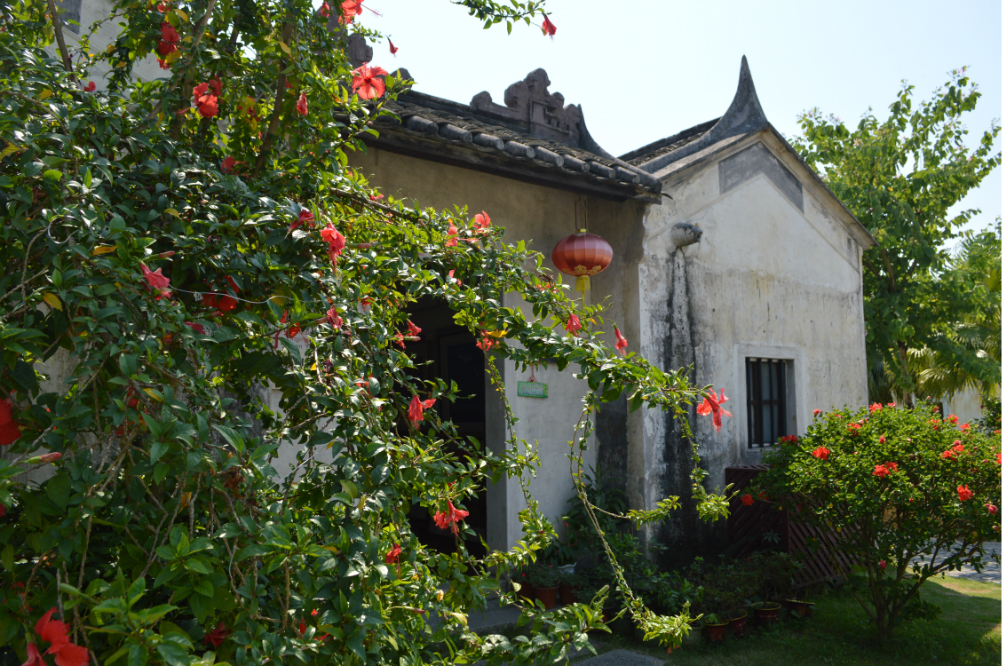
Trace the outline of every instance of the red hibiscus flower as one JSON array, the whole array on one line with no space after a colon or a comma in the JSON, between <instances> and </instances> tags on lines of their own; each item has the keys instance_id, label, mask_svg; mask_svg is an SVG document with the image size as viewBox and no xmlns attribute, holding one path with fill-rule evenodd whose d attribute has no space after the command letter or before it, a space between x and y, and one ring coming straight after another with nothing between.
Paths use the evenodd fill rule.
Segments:
<instances>
[{"instance_id":1,"label":"red hibiscus flower","mask_svg":"<svg viewBox=\"0 0 1002 666\"><path fill-rule=\"evenodd\" d=\"M58 452L54 452L48 453L42 455L37 458L39 462L45 463L50 462L54 462L58 460L62 457L62 454Z\"/></svg>"},{"instance_id":2,"label":"red hibiscus flower","mask_svg":"<svg viewBox=\"0 0 1002 666\"><path fill-rule=\"evenodd\" d=\"M959 419L956 415L952 414L949 414L944 420L954 425L958 424L959 423Z\"/></svg>"},{"instance_id":3,"label":"red hibiscus flower","mask_svg":"<svg viewBox=\"0 0 1002 666\"><path fill-rule=\"evenodd\" d=\"M878 562L878 567L882 570L886 570L887 564L885 560L882 560Z\"/></svg>"},{"instance_id":4,"label":"red hibiscus flower","mask_svg":"<svg viewBox=\"0 0 1002 666\"><path fill-rule=\"evenodd\" d=\"M185 322L185 325L192 329L194 331L200 334L205 335L206 331L203 325L197 323L191 322Z\"/></svg>"},{"instance_id":5,"label":"red hibiscus flower","mask_svg":"<svg viewBox=\"0 0 1002 666\"><path fill-rule=\"evenodd\" d=\"M314 214L309 210L304 208L300 212L297 220L290 224L289 230L290 232L305 224L312 227L315 220Z\"/></svg>"},{"instance_id":6,"label":"red hibiscus flower","mask_svg":"<svg viewBox=\"0 0 1002 666\"><path fill-rule=\"evenodd\" d=\"M52 616L56 609L52 608L41 617L36 623L34 628L36 633L40 635L42 642L50 642L50 647L47 652L51 654L57 653L69 644L69 639L67 633L67 625L61 621L52 619Z\"/></svg>"},{"instance_id":7,"label":"red hibiscus flower","mask_svg":"<svg viewBox=\"0 0 1002 666\"><path fill-rule=\"evenodd\" d=\"M55 654L55 662L56 666L86 666L89 662L89 651L84 647L69 643Z\"/></svg>"},{"instance_id":8,"label":"red hibiscus flower","mask_svg":"<svg viewBox=\"0 0 1002 666\"><path fill-rule=\"evenodd\" d=\"M408 336L413 339L420 340L420 336L422 329L418 327L412 322L409 319L407 323L408 327Z\"/></svg>"},{"instance_id":9,"label":"red hibiscus flower","mask_svg":"<svg viewBox=\"0 0 1002 666\"><path fill-rule=\"evenodd\" d=\"M218 648L226 639L230 633L223 623L218 623L212 632L206 634L205 638L206 642L212 644L214 648Z\"/></svg>"},{"instance_id":10,"label":"red hibiscus flower","mask_svg":"<svg viewBox=\"0 0 1002 666\"><path fill-rule=\"evenodd\" d=\"M96 88L96 84L92 81L88 81L88 83L84 86L83 90L86 92L93 92Z\"/></svg>"},{"instance_id":11,"label":"red hibiscus flower","mask_svg":"<svg viewBox=\"0 0 1002 666\"><path fill-rule=\"evenodd\" d=\"M195 103L198 113L204 118L210 118L218 114L218 100L217 96L209 93L209 83L202 83L193 88L193 95L195 99Z\"/></svg>"},{"instance_id":12,"label":"red hibiscus flower","mask_svg":"<svg viewBox=\"0 0 1002 666\"><path fill-rule=\"evenodd\" d=\"M233 310L237 304L237 299L227 294L210 293L203 295L202 301L203 305L210 307L217 307L219 311L224 313ZM239 293L240 290L234 280L229 276L225 276L225 279L234 293Z\"/></svg>"},{"instance_id":13,"label":"red hibiscus flower","mask_svg":"<svg viewBox=\"0 0 1002 666\"><path fill-rule=\"evenodd\" d=\"M423 411L432 407L435 403L435 399L432 399L421 401L416 394L410 402L408 410L408 417L411 422L415 424L423 420Z\"/></svg>"},{"instance_id":14,"label":"red hibiscus flower","mask_svg":"<svg viewBox=\"0 0 1002 666\"><path fill-rule=\"evenodd\" d=\"M337 311L335 307L331 307L326 313L327 317L326 321L336 330L339 330L343 323L342 319L338 316Z\"/></svg>"},{"instance_id":15,"label":"red hibiscus flower","mask_svg":"<svg viewBox=\"0 0 1002 666\"><path fill-rule=\"evenodd\" d=\"M454 223L450 219L450 223L447 232L448 238L445 244L445 247L453 247L457 246L457 242L458 230Z\"/></svg>"},{"instance_id":16,"label":"red hibiscus flower","mask_svg":"<svg viewBox=\"0 0 1002 666\"><path fill-rule=\"evenodd\" d=\"M480 330L481 338L476 342L477 347L486 353L495 345L495 340L489 336L488 331Z\"/></svg>"},{"instance_id":17,"label":"red hibiscus flower","mask_svg":"<svg viewBox=\"0 0 1002 666\"><path fill-rule=\"evenodd\" d=\"M952 449L945 451L941 454L941 458L948 460L955 461L956 459L956 453Z\"/></svg>"},{"instance_id":18,"label":"red hibiscus flower","mask_svg":"<svg viewBox=\"0 0 1002 666\"><path fill-rule=\"evenodd\" d=\"M208 87L212 90L214 95L218 96L221 94L222 82L218 77L214 77L208 81Z\"/></svg>"},{"instance_id":19,"label":"red hibiscus flower","mask_svg":"<svg viewBox=\"0 0 1002 666\"><path fill-rule=\"evenodd\" d=\"M319 10L319 15L325 18L329 17L330 8L327 2L324 2Z\"/></svg>"},{"instance_id":20,"label":"red hibiscus flower","mask_svg":"<svg viewBox=\"0 0 1002 666\"><path fill-rule=\"evenodd\" d=\"M747 506L751 506L755 501L751 494L745 494L741 499L743 505Z\"/></svg>"},{"instance_id":21,"label":"red hibiscus flower","mask_svg":"<svg viewBox=\"0 0 1002 666\"><path fill-rule=\"evenodd\" d=\"M814 409L813 412L814 417L817 418L819 415L823 413L821 409Z\"/></svg>"},{"instance_id":22,"label":"red hibiscus flower","mask_svg":"<svg viewBox=\"0 0 1002 666\"><path fill-rule=\"evenodd\" d=\"M889 470L893 472L897 472L898 470L898 465L894 462L887 462L889 463L885 463L885 464Z\"/></svg>"},{"instance_id":23,"label":"red hibiscus flower","mask_svg":"<svg viewBox=\"0 0 1002 666\"><path fill-rule=\"evenodd\" d=\"M542 30L546 36L550 36L552 39L555 34L557 29L555 25L550 20L546 14L544 14L544 18L542 26Z\"/></svg>"},{"instance_id":24,"label":"red hibiscus flower","mask_svg":"<svg viewBox=\"0 0 1002 666\"><path fill-rule=\"evenodd\" d=\"M480 234L488 233L491 226L491 221L489 216L484 210L479 214L475 215L473 225L477 233Z\"/></svg>"},{"instance_id":25,"label":"red hibiscus flower","mask_svg":"<svg viewBox=\"0 0 1002 666\"><path fill-rule=\"evenodd\" d=\"M615 348L620 351L621 355L625 356L626 354L625 349L627 348L628 344L627 340L622 334L618 328L614 326L614 332L617 342L616 340Z\"/></svg>"},{"instance_id":26,"label":"red hibiscus flower","mask_svg":"<svg viewBox=\"0 0 1002 666\"><path fill-rule=\"evenodd\" d=\"M454 277L455 270L453 269L449 271L448 276L451 279L455 279L458 286L462 286L462 282Z\"/></svg>"},{"instance_id":27,"label":"red hibiscus flower","mask_svg":"<svg viewBox=\"0 0 1002 666\"><path fill-rule=\"evenodd\" d=\"M0 401L0 446L6 446L10 445L21 437L20 424L13 419L13 407L11 403L7 398Z\"/></svg>"},{"instance_id":28,"label":"red hibiscus flower","mask_svg":"<svg viewBox=\"0 0 1002 666\"><path fill-rule=\"evenodd\" d=\"M402 551L402 550L399 544L394 544L394 547L386 554L385 559L386 564L392 564L396 563Z\"/></svg>"},{"instance_id":29,"label":"red hibiscus flower","mask_svg":"<svg viewBox=\"0 0 1002 666\"><path fill-rule=\"evenodd\" d=\"M437 526L441 529L451 529L454 534L458 535L458 528L457 523L468 516L469 512L456 508L451 501L448 501L447 511L441 512L434 515L434 520Z\"/></svg>"},{"instance_id":30,"label":"red hibiscus flower","mask_svg":"<svg viewBox=\"0 0 1002 666\"><path fill-rule=\"evenodd\" d=\"M714 390L709 389L702 402L697 408L697 414L702 415L708 415L712 413L712 424L718 432L722 429L722 416L726 415L731 418L732 414L728 411L723 409L719 406L728 401L724 394L724 389L721 389L719 400Z\"/></svg>"},{"instance_id":31,"label":"red hibiscus flower","mask_svg":"<svg viewBox=\"0 0 1002 666\"><path fill-rule=\"evenodd\" d=\"M393 40L388 40L389 45L389 49L391 53L391 54L395 56L398 50L398 47L395 47L392 41Z\"/></svg>"},{"instance_id":32,"label":"red hibiscus flower","mask_svg":"<svg viewBox=\"0 0 1002 666\"><path fill-rule=\"evenodd\" d=\"M955 440L952 450L958 453L963 453L965 449L963 444L959 440Z\"/></svg>"},{"instance_id":33,"label":"red hibiscus flower","mask_svg":"<svg viewBox=\"0 0 1002 666\"><path fill-rule=\"evenodd\" d=\"M27 644L27 660L21 666L46 666L46 664L38 650L38 648L32 643Z\"/></svg>"},{"instance_id":34,"label":"red hibiscus flower","mask_svg":"<svg viewBox=\"0 0 1002 666\"><path fill-rule=\"evenodd\" d=\"M811 455L817 459L827 461L830 453L830 450L824 447L819 447L813 451Z\"/></svg>"},{"instance_id":35,"label":"red hibiscus flower","mask_svg":"<svg viewBox=\"0 0 1002 666\"><path fill-rule=\"evenodd\" d=\"M886 438L885 436L881 436L879 439L879 443L883 444L886 443Z\"/></svg>"},{"instance_id":36,"label":"red hibiscus flower","mask_svg":"<svg viewBox=\"0 0 1002 666\"><path fill-rule=\"evenodd\" d=\"M847 427L850 431L850 435L855 435L862 428L862 424L854 422L847 424Z\"/></svg>"},{"instance_id":37,"label":"red hibiscus flower","mask_svg":"<svg viewBox=\"0 0 1002 666\"><path fill-rule=\"evenodd\" d=\"M389 73L381 67L371 67L367 64L364 64L353 71L352 90L358 94L359 98L368 100L382 96L385 92L385 81L380 77L385 76Z\"/></svg>"},{"instance_id":38,"label":"red hibiscus flower","mask_svg":"<svg viewBox=\"0 0 1002 666\"><path fill-rule=\"evenodd\" d=\"M296 109L299 114L304 116L308 116L308 103L307 98L305 92L300 94L300 96L296 104Z\"/></svg>"},{"instance_id":39,"label":"red hibiscus flower","mask_svg":"<svg viewBox=\"0 0 1002 666\"><path fill-rule=\"evenodd\" d=\"M890 469L884 465L876 465L872 474L880 478L887 477L890 473Z\"/></svg>"},{"instance_id":40,"label":"red hibiscus flower","mask_svg":"<svg viewBox=\"0 0 1002 666\"><path fill-rule=\"evenodd\" d=\"M155 272L148 269L145 265L141 263L140 266L144 277L150 290L158 293L164 290L166 290L169 285L170 280L161 273L162 269L158 268Z\"/></svg>"},{"instance_id":41,"label":"red hibiscus flower","mask_svg":"<svg viewBox=\"0 0 1002 666\"><path fill-rule=\"evenodd\" d=\"M352 22L354 16L362 14L362 4L365 0L344 0L341 5L342 13L341 21L346 24Z\"/></svg>"},{"instance_id":42,"label":"red hibiscus flower","mask_svg":"<svg viewBox=\"0 0 1002 666\"><path fill-rule=\"evenodd\" d=\"M227 156L222 162L221 166L221 170L223 173L227 173L231 172L236 162L232 156Z\"/></svg>"},{"instance_id":43,"label":"red hibiscus flower","mask_svg":"<svg viewBox=\"0 0 1002 666\"><path fill-rule=\"evenodd\" d=\"M990 514L994 515L998 513L998 507L990 503L985 505L986 508Z\"/></svg>"},{"instance_id":44,"label":"red hibiscus flower","mask_svg":"<svg viewBox=\"0 0 1002 666\"><path fill-rule=\"evenodd\" d=\"M158 45L157 50L161 57L165 57L178 49L177 45L180 41L180 37L175 28L166 22L162 22L161 29L160 41Z\"/></svg>"},{"instance_id":45,"label":"red hibiscus flower","mask_svg":"<svg viewBox=\"0 0 1002 666\"><path fill-rule=\"evenodd\" d=\"M997 453L997 464L1002 465L1002 453L1001 451L998 455Z\"/></svg>"},{"instance_id":46,"label":"red hibiscus flower","mask_svg":"<svg viewBox=\"0 0 1002 666\"><path fill-rule=\"evenodd\" d=\"M896 403L894 402L890 402L885 405L890 408L894 408L896 407Z\"/></svg>"},{"instance_id":47,"label":"red hibiscus flower","mask_svg":"<svg viewBox=\"0 0 1002 666\"><path fill-rule=\"evenodd\" d=\"M321 238L328 243L328 254L332 265L336 268L337 259L343 251L346 246L346 242L344 236L338 231L334 227L330 222L321 232Z\"/></svg>"},{"instance_id":48,"label":"red hibiscus flower","mask_svg":"<svg viewBox=\"0 0 1002 666\"><path fill-rule=\"evenodd\" d=\"M869 410L871 414L882 409L882 405L879 403L874 403L869 406Z\"/></svg>"},{"instance_id":49,"label":"red hibiscus flower","mask_svg":"<svg viewBox=\"0 0 1002 666\"><path fill-rule=\"evenodd\" d=\"M577 337L577 331L581 330L582 326L579 319L576 314L571 314L564 328L573 336Z\"/></svg>"},{"instance_id":50,"label":"red hibiscus flower","mask_svg":"<svg viewBox=\"0 0 1002 666\"><path fill-rule=\"evenodd\" d=\"M974 497L974 493L971 491L967 485L957 486L957 491L960 501L966 501L971 499Z\"/></svg>"}]
</instances>

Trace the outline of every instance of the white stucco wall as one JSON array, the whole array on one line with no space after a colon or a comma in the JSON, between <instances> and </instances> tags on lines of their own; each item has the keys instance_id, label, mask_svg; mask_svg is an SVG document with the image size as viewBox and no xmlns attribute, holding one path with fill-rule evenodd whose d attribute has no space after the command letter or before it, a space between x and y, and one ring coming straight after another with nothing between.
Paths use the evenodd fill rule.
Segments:
<instances>
[{"instance_id":1,"label":"white stucco wall","mask_svg":"<svg viewBox=\"0 0 1002 666\"><path fill-rule=\"evenodd\" d=\"M983 413L980 393L974 389L966 389L955 394L951 397L943 399L944 414L953 414L957 416L961 423L971 423L983 416Z\"/></svg>"},{"instance_id":2,"label":"white stucco wall","mask_svg":"<svg viewBox=\"0 0 1002 666\"><path fill-rule=\"evenodd\" d=\"M864 405L867 393L859 244L843 212L767 132L749 137L687 169L671 171L662 179L674 200L652 207L646 219L645 257L639 268L643 353L654 362L666 363L667 309L672 271L684 257L697 384L726 389L726 408L733 413L717 434L708 417L697 417L695 430L712 487L723 488L725 466L760 463L761 449L749 449L747 431L745 357L784 359L792 362L790 427L801 435L812 418L812 409ZM753 174L727 192L721 192L720 162L762 141L802 186L803 210L764 173ZM670 227L679 222L694 224L704 231L701 241L677 250L671 240ZM647 417L644 424L648 458L656 464L658 445L664 441L663 419Z\"/></svg>"},{"instance_id":3,"label":"white stucco wall","mask_svg":"<svg viewBox=\"0 0 1002 666\"><path fill-rule=\"evenodd\" d=\"M90 52L94 54L103 53L109 45L114 43L121 30L120 24L124 22L123 18L104 21L92 35L90 31L92 26L98 21L105 19L112 13L112 3L108 0L81 0L79 26L64 25L63 35L69 52L74 55L74 65L77 66L82 60L77 54L80 44L79 40L81 36L90 34ZM133 64L133 77L148 82L171 74L160 68L155 57L149 56ZM105 89L110 68L106 62L93 61L87 79L93 81L99 90ZM54 57L59 58L57 45L53 42L47 49Z\"/></svg>"}]
</instances>

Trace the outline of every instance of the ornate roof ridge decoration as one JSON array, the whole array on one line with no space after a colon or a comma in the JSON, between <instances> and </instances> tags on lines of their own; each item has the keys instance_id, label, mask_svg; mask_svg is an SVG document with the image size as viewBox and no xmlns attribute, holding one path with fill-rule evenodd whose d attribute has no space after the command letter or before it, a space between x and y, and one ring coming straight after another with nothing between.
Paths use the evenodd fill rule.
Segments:
<instances>
[{"instance_id":1,"label":"ornate roof ridge decoration","mask_svg":"<svg viewBox=\"0 0 1002 666\"><path fill-rule=\"evenodd\" d=\"M544 69L537 68L520 81L509 86L504 93L504 106L494 103L489 91L483 91L474 96L469 105L472 110L499 120L517 123L530 134L538 138L555 141L571 146L586 149L601 155L606 152L586 144L597 146L588 134L580 105L575 104L565 105L564 96L558 92L550 94L548 88L551 83Z\"/></svg>"},{"instance_id":2,"label":"ornate roof ridge decoration","mask_svg":"<svg viewBox=\"0 0 1002 666\"><path fill-rule=\"evenodd\" d=\"M694 135L710 123L703 123L683 132L627 154L623 158L630 159L643 169L652 173L658 171L666 166L730 137L751 133L762 129L770 125L759 101L746 56L742 56L738 87L734 97L727 111L706 131L693 140L688 141L676 149L657 155L646 161L643 156L645 152L654 151L658 148L686 140L682 135L689 133Z\"/></svg>"},{"instance_id":3,"label":"ornate roof ridge decoration","mask_svg":"<svg viewBox=\"0 0 1002 666\"><path fill-rule=\"evenodd\" d=\"M506 106L495 104L487 91L476 95L470 106L410 89L400 94L396 101L387 102L387 109L399 116L399 122L384 116L376 120L380 135L365 140L377 146L419 155L435 155L438 159L519 178L551 183L620 198L631 198L651 202L660 202L661 183L648 172L611 155L596 143L586 128L580 105L565 105L563 95L548 93L549 80L545 70L537 69L505 91ZM410 80L409 72L400 68L392 76Z\"/></svg>"}]
</instances>

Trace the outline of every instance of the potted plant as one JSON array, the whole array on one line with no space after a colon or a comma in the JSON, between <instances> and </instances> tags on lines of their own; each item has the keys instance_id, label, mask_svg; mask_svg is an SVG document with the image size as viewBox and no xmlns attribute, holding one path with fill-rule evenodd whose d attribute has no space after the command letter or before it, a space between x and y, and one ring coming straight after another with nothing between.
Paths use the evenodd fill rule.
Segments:
<instances>
[{"instance_id":1,"label":"potted plant","mask_svg":"<svg viewBox=\"0 0 1002 666\"><path fill-rule=\"evenodd\" d=\"M725 639L728 622L724 621L715 613L711 613L703 616L703 634L707 641L711 643L722 643Z\"/></svg>"},{"instance_id":2,"label":"potted plant","mask_svg":"<svg viewBox=\"0 0 1002 666\"><path fill-rule=\"evenodd\" d=\"M559 575L558 581L561 603L565 605L573 604L577 602L577 597L576 592L584 585L584 580L582 576L572 573L563 573Z\"/></svg>"},{"instance_id":3,"label":"potted plant","mask_svg":"<svg viewBox=\"0 0 1002 666\"><path fill-rule=\"evenodd\" d=\"M782 607L778 600L786 597L793 589L793 576L797 565L786 553L757 553L748 559L748 566L758 584L759 597L764 600L753 605L757 623L760 627L778 622L780 612Z\"/></svg>"},{"instance_id":4,"label":"potted plant","mask_svg":"<svg viewBox=\"0 0 1002 666\"><path fill-rule=\"evenodd\" d=\"M557 597L559 577L558 571L551 565L538 565L529 572L529 581L533 586L537 599L543 604L544 608L548 610L554 608L557 602Z\"/></svg>"}]
</instances>

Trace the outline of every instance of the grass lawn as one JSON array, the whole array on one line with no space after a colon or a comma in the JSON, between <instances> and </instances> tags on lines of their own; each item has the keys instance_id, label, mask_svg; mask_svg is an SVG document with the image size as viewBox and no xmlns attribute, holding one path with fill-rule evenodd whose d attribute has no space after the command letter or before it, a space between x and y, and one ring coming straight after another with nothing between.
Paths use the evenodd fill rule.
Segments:
<instances>
[{"instance_id":1,"label":"grass lawn","mask_svg":"<svg viewBox=\"0 0 1002 666\"><path fill-rule=\"evenodd\" d=\"M804 621L785 620L778 628L765 630L751 630L746 638L739 640L728 637L724 644L712 646L701 642L685 644L681 649L666 658L664 650L646 648L619 636L595 636L600 641L607 639L600 651L625 648L663 658L669 666L796 666L833 665L866 666L933 664L940 666L1000 666L1000 586L954 578L940 578L928 581L922 588L922 599L941 607L941 615L934 621L919 620L905 623L896 630L894 640L882 649L878 647L874 628L867 623L866 614L847 590L833 591L817 599L814 616Z\"/></svg>"}]
</instances>

